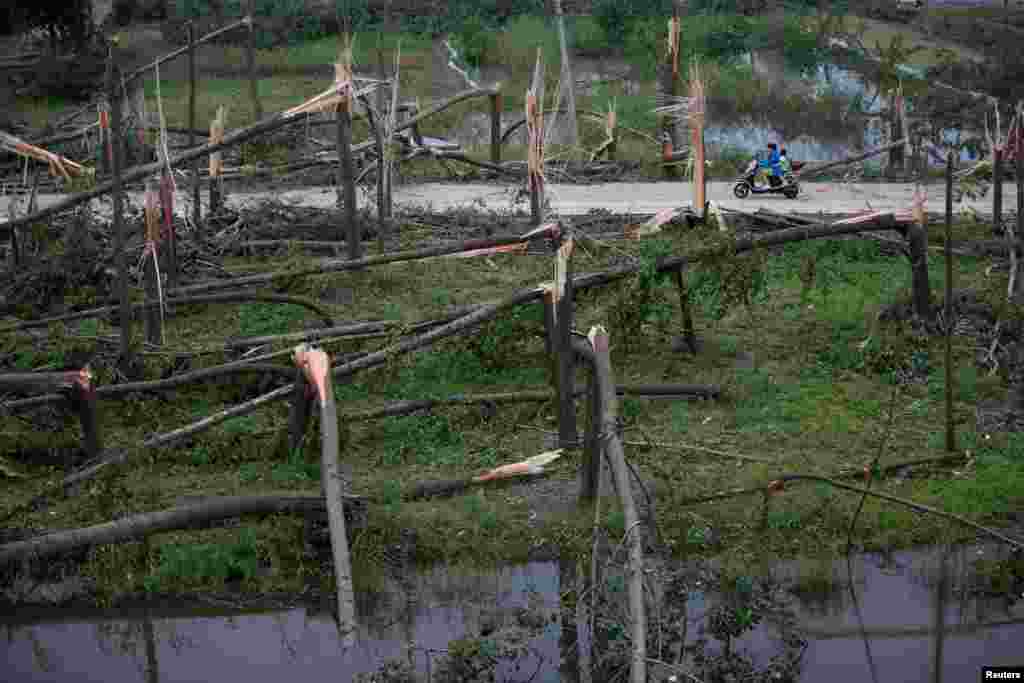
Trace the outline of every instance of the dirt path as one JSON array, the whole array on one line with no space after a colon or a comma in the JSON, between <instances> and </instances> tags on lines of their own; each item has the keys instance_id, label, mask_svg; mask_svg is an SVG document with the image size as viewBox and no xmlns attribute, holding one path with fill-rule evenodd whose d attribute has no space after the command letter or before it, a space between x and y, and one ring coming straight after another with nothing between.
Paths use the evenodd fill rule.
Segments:
<instances>
[{"instance_id":1,"label":"dirt path","mask_svg":"<svg viewBox=\"0 0 1024 683\"><path fill-rule=\"evenodd\" d=\"M714 182L708 185L709 199L727 208L752 212L762 207L778 212L808 214L845 214L871 210L896 210L909 209L914 188L912 184L873 184L805 183L798 198L789 201L780 195L761 195L739 200L732 195L732 183ZM692 201L691 185L680 182L657 182L653 183L615 183L588 185L548 185L548 197L553 213L561 215L581 215L596 209L606 209L615 213L651 214L663 209L682 206ZM403 185L395 188L394 199L397 207L412 207L443 211L456 208L503 211L530 208L525 198L515 201L519 185L445 183ZM233 193L228 199L229 205L244 205L272 198L307 206L328 208L334 206L336 195L333 187L314 187L276 192ZM940 183L927 187L927 211L937 213L944 213L944 188ZM955 205L954 210L968 206L983 214L991 214L991 190L986 197ZM1016 205L1016 187L1007 183L1004 187L1004 207L1012 211ZM0 196L0 216L7 217L10 197ZM46 206L60 199L62 195L41 195L40 206ZM135 204L141 202L141 193L130 193ZM101 213L110 201L98 202Z\"/></svg>"}]
</instances>

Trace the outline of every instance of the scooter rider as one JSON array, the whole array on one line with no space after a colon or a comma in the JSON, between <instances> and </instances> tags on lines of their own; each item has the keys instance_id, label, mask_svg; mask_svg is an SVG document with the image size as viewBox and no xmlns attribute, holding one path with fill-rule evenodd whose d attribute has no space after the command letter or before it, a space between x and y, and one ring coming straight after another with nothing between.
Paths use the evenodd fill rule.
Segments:
<instances>
[{"instance_id":1,"label":"scooter rider","mask_svg":"<svg viewBox=\"0 0 1024 683\"><path fill-rule=\"evenodd\" d=\"M768 143L769 154L767 159L759 161L759 167L767 169L770 169L769 181L772 186L777 188L781 183L781 173L780 160L781 156L775 143Z\"/></svg>"}]
</instances>

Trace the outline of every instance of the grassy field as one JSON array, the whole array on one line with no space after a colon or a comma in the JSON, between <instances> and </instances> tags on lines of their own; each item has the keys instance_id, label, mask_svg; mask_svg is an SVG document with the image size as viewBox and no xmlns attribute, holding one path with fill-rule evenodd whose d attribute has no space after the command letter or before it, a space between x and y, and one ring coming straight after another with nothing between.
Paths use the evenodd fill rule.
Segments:
<instances>
[{"instance_id":1,"label":"grassy field","mask_svg":"<svg viewBox=\"0 0 1024 683\"><path fill-rule=\"evenodd\" d=\"M798 245L688 275L697 305L697 325L705 346L696 357L667 350L681 323L670 283L635 280L579 296L577 328L605 323L613 334L613 360L618 382L716 383L727 391L724 400L706 402L623 400L627 456L653 484L659 533L679 556L715 554L746 562L772 554L829 554L842 549L856 497L821 486L795 486L762 511L760 496L694 506L686 500L732 488L762 485L779 473L831 474L863 468L878 452L895 390L895 416L881 465L942 454L943 382L940 339L916 339L902 328L873 322L879 308L906 293L910 275L903 259L881 254L873 242L842 240ZM526 404L489 411L462 407L379 421L347 423L342 458L352 470L354 491L371 499L368 523L356 532L352 553L362 567L380 566L397 545L410 545L413 559L482 562L524 559L543 549L583 553L588 546L591 512L574 512L575 454L564 459L547 482L424 502L402 502L401 491L415 482L464 477L547 450L547 433L555 429L552 405ZM278 446L288 407L279 404L224 423L182 447L148 452L86 485L81 495L11 521L20 527L73 527L176 504L191 496L318 491L319 438L312 429L301 452L287 453ZM252 591L298 591L310 582L329 580L301 551L302 521L283 517L230 529L166 534L156 543L95 549L85 569L109 598L136 591L218 590L226 576L241 576ZM535 305L473 333L358 376L335 390L342 413L354 412L395 400L547 387L540 312ZM497 256L490 259L440 259L307 279L292 286L294 292L316 297L339 320L390 319L410 322L432 317L452 305L496 300L514 289L550 279L551 261L540 257ZM977 401L1004 396L1003 381L974 369L971 340L956 339L955 395L960 447L975 457L968 468L921 470L915 477L874 483L882 491L996 524L1024 500L1024 442L1016 436L975 434L973 413ZM189 354L193 368L223 362L226 338L300 330L311 317L303 308L246 303L178 315L168 320L166 348L143 355L150 377L167 369L177 354ZM247 379L190 386L155 398L100 403L108 447L132 444L254 395ZM79 429L71 417L46 417L48 410L3 421L0 457L25 478L0 478L4 508L27 500L59 477L60 453L76 444ZM869 547L894 547L966 536L964 528L869 498L855 538ZM19 369L46 368L116 332L103 322L52 327L50 341L29 345L12 334L0 339L0 353L15 353ZM578 250L577 272L594 271L623 258L651 259L717 240L714 228L641 242L594 245ZM1005 285L985 277L983 261L961 258L954 269L957 286L996 292ZM924 381L895 389L892 368L913 363ZM388 338L330 343L332 354L379 348ZM284 265L260 259L234 259L226 265L239 274ZM756 284L749 308L729 302L741 282ZM404 239L412 244L431 229L412 222L403 226ZM602 520L610 531L622 531L622 517L613 504ZM737 461L702 449L764 458L767 464ZM941 292L944 265L932 259L932 287ZM801 278L811 260L817 277L808 287ZM977 226L961 225L959 235L980 234ZM113 379L101 362L98 383ZM470 226L488 218L460 215Z\"/></svg>"}]
</instances>

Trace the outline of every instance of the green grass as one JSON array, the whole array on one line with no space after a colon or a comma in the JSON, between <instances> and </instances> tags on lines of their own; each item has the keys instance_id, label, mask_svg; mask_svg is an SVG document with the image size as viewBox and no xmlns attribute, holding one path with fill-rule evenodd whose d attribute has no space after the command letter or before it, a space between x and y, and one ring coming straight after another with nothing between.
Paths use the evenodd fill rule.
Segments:
<instances>
[{"instance_id":1,"label":"green grass","mask_svg":"<svg viewBox=\"0 0 1024 683\"><path fill-rule=\"evenodd\" d=\"M286 304L244 303L238 307L239 329L240 336L260 336L282 334L301 330L301 322L306 318L308 311L303 307Z\"/></svg>"},{"instance_id":2,"label":"green grass","mask_svg":"<svg viewBox=\"0 0 1024 683\"><path fill-rule=\"evenodd\" d=\"M632 397L620 403L630 462L653 483L660 534L679 552L720 553L747 564L766 552L789 555L842 549L857 497L813 485L793 485L771 501L763 533L760 496L693 505L688 499L734 488L761 486L780 472L832 475L843 470L858 471L878 453L894 385L882 351L895 363L927 362L927 383L902 388L882 465L942 454L942 339L918 339L872 321L880 306L906 294L910 273L904 259L882 254L871 241L835 240L793 245L771 252L750 308L723 304L728 284L705 268L691 267L696 324L704 346L696 357L666 350L681 324L676 293L666 282L651 296L652 305L670 315L663 325L644 323L630 346L616 342L611 354L620 383L686 382L720 385L726 395L719 401L653 401ZM352 471L352 489L372 501L368 521L354 532L353 553L372 565L410 534L416 560L524 559L541 546L576 552L587 547L593 517L573 512L570 488L579 461L567 452L542 487L491 487L451 499L401 501L400 492L418 482L459 479L545 451L556 425L551 403L449 408L377 421L345 421L343 458ZM81 495L17 517L11 524L35 528L73 528L176 505L185 497L287 492L318 495L320 441L312 427L300 452L279 447L289 408L278 402L204 432L178 447L150 451L85 487ZM85 571L113 591L142 590L219 590L227 577L242 577L253 591L300 590L310 577L329 580L301 554L302 521L282 517L242 524L258 539L254 550L236 530L176 531L151 542L95 551ZM400 400L549 387L539 307L532 304L466 335L334 384L342 415ZM438 259L310 278L293 289L322 303L336 320L387 318L410 322L435 316L449 306L490 301L551 278L549 257L497 256L490 260ZM955 396L960 446L978 457L962 477L939 466L904 481L875 482L879 490L995 523L1024 501L1024 443L1005 435L975 435L970 419L977 401L1004 395L1004 384L973 369L973 348L957 339ZM241 376L182 388L161 400L103 401L98 408L106 446L119 449L254 397L257 378ZM191 309L167 320L168 351L194 351L193 368L222 363L226 337L300 330L309 312L293 306L249 304ZM32 478L0 481L0 497L9 504L30 499L60 475L56 460L17 458L29 448L35 456L76 446L80 429L73 418L39 422L29 414L3 422L0 452ZM854 540L881 548L964 536L961 528L869 499ZM654 258L664 249L683 254L714 235L695 230L669 233L664 239L577 251L577 272L596 272L629 257ZM616 307L637 307L636 298L601 288L578 298L576 329L614 320ZM70 348L73 340L68 333L28 350L23 339L2 336L0 353L32 353L31 368ZM1005 287L1005 280L984 276L985 261L961 258L955 267L958 287ZM327 345L331 355L376 350L398 339L351 339ZM168 372L173 354L144 356L149 378ZM265 261L229 257L225 266L239 272L268 267ZM817 278L805 293L799 275L807 259L815 259ZM334 303L319 294L336 286L351 289L350 303ZM742 462L687 446L758 457L769 464ZM451 222L471 226L500 217L456 214ZM401 227L408 247L426 233L422 225ZM101 384L113 381L113 371L101 357L95 368ZM940 292L943 262L931 259L932 286ZM103 320L84 330L103 337L116 331ZM602 524L622 529L621 512L612 507ZM754 354L756 370L737 366L739 352ZM983 226L957 223L958 234L978 236ZM267 575L253 573L256 559L273 567ZM672 450L642 444L670 443Z\"/></svg>"},{"instance_id":3,"label":"green grass","mask_svg":"<svg viewBox=\"0 0 1024 683\"><path fill-rule=\"evenodd\" d=\"M157 552L158 562L145 579L143 585L148 592L163 592L216 582L222 583L231 580L249 580L255 577L259 563L255 532L251 529L240 530L234 542L229 544L162 544Z\"/></svg>"}]
</instances>

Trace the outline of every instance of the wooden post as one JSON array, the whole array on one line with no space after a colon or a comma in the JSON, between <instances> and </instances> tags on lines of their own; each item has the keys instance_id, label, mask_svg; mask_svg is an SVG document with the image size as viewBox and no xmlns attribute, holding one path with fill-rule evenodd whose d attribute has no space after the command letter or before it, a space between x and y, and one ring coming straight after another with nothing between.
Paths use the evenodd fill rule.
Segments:
<instances>
[{"instance_id":1,"label":"wooden post","mask_svg":"<svg viewBox=\"0 0 1024 683\"><path fill-rule=\"evenodd\" d=\"M255 57L255 39L254 0L247 0L246 11L249 27L248 37L246 51L246 62L249 84L249 92L251 104L254 114L254 122L262 121L263 113L262 109L258 96Z\"/></svg>"},{"instance_id":2,"label":"wooden post","mask_svg":"<svg viewBox=\"0 0 1024 683\"><path fill-rule=\"evenodd\" d=\"M335 239L341 239L344 232L347 243L348 258L353 260L361 257L361 246L356 211L356 198L355 177L351 142L352 138L350 104L349 98L341 99L337 109L337 148L339 157L338 176L338 199L345 216L345 229L340 228ZM378 170L378 175L383 175L382 160Z\"/></svg>"},{"instance_id":3,"label":"wooden post","mask_svg":"<svg viewBox=\"0 0 1024 683\"><path fill-rule=\"evenodd\" d=\"M189 140L189 147L194 148L196 144L196 139L194 131L196 124L196 108L197 104L195 46L195 31L194 24L190 21L187 26L188 50L189 93L188 116ZM199 159L192 161L192 201L193 205L192 216L195 237L202 239L202 234L200 230L201 210L200 182L199 177Z\"/></svg>"},{"instance_id":4,"label":"wooden post","mask_svg":"<svg viewBox=\"0 0 1024 683\"><path fill-rule=\"evenodd\" d=\"M1002 233L1003 175L1003 147L996 145L993 150L993 230L997 235Z\"/></svg>"},{"instance_id":5,"label":"wooden post","mask_svg":"<svg viewBox=\"0 0 1024 683\"><path fill-rule=\"evenodd\" d=\"M491 163L497 165L501 163L501 127L502 97L501 92L490 95L491 115Z\"/></svg>"},{"instance_id":6,"label":"wooden post","mask_svg":"<svg viewBox=\"0 0 1024 683\"><path fill-rule=\"evenodd\" d=\"M120 72L112 50L107 72L107 91L110 102L110 124L113 212L112 220L115 243L114 247L115 263L118 274L120 341L120 364L127 365L130 360L130 339L132 320L131 307L128 294L128 277L123 216L123 205L124 201L121 174L122 149L121 138L121 100L119 96Z\"/></svg>"},{"instance_id":7,"label":"wooden post","mask_svg":"<svg viewBox=\"0 0 1024 683\"><path fill-rule=\"evenodd\" d=\"M949 152L947 160L946 185L945 246L945 275L946 279L945 288L945 396L946 426L945 445L948 452L955 452L955 430L953 408L952 334L954 326L953 315L953 301L952 236L952 199L954 159L953 152Z\"/></svg>"}]
</instances>

